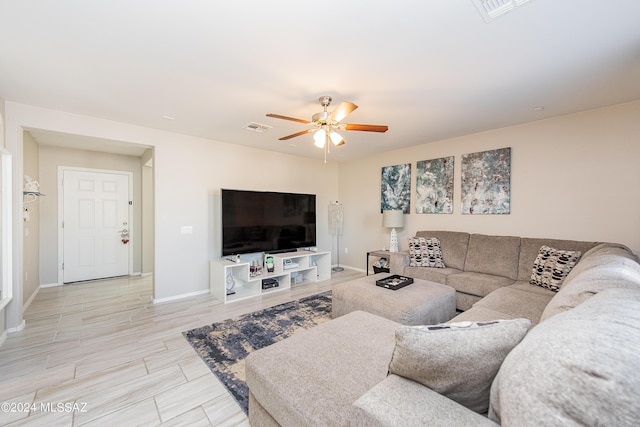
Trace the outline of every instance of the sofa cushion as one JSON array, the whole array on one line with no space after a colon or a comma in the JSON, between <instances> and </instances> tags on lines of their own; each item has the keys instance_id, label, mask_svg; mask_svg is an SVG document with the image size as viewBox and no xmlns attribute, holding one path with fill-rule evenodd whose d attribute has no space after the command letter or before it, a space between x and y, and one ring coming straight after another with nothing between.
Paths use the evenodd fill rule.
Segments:
<instances>
[{"instance_id":1,"label":"sofa cushion","mask_svg":"<svg viewBox=\"0 0 640 427\"><path fill-rule=\"evenodd\" d=\"M368 391L354 403L355 409L349 425L355 427L423 426L437 427L466 426L480 427L485 426L498 426L484 416L471 411L450 399L420 384L402 377L391 374L384 380Z\"/></svg>"},{"instance_id":2,"label":"sofa cushion","mask_svg":"<svg viewBox=\"0 0 640 427\"><path fill-rule=\"evenodd\" d=\"M488 308L479 306L474 306L469 309L459 314L449 321L452 323L455 322L463 322L467 321L478 322L483 322L497 320L506 320L518 318L518 316L507 315L507 314Z\"/></svg>"},{"instance_id":3,"label":"sofa cushion","mask_svg":"<svg viewBox=\"0 0 640 427\"><path fill-rule=\"evenodd\" d=\"M579 251L583 254L598 244L594 242L539 238L526 238L522 237L521 241L519 261L518 281L530 281L533 263L539 253L540 248L544 245L562 250Z\"/></svg>"},{"instance_id":4,"label":"sofa cushion","mask_svg":"<svg viewBox=\"0 0 640 427\"><path fill-rule=\"evenodd\" d=\"M442 284L446 284L447 277L452 274L461 273L461 270L445 267L447 268L436 268L414 267L406 267L401 274L410 277L425 280Z\"/></svg>"},{"instance_id":5,"label":"sofa cushion","mask_svg":"<svg viewBox=\"0 0 640 427\"><path fill-rule=\"evenodd\" d=\"M535 285L530 284L528 279L525 281L517 281L511 285L507 286L510 288L542 295L548 296L549 298L553 298L557 293L549 289L545 288Z\"/></svg>"},{"instance_id":6,"label":"sofa cushion","mask_svg":"<svg viewBox=\"0 0 640 427\"><path fill-rule=\"evenodd\" d=\"M640 364L640 290L615 288L603 291L571 310L558 314L535 326L522 341L505 359L492 385L489 417L503 425L526 426L586 426L637 426L640 412L640 376L637 371Z\"/></svg>"},{"instance_id":7,"label":"sofa cushion","mask_svg":"<svg viewBox=\"0 0 640 427\"><path fill-rule=\"evenodd\" d=\"M530 283L554 291L558 291L565 278L578 261L581 255L581 251L574 251L560 250L543 245L540 249L537 257L533 264L532 275L531 273Z\"/></svg>"},{"instance_id":8,"label":"sofa cushion","mask_svg":"<svg viewBox=\"0 0 640 427\"><path fill-rule=\"evenodd\" d=\"M542 321L558 313L572 309L598 293L611 288L623 288L640 289L640 265L629 249L623 246L606 244L598 246L585 254L581 260L567 277L559 292L548 304L541 316Z\"/></svg>"},{"instance_id":9,"label":"sofa cushion","mask_svg":"<svg viewBox=\"0 0 640 427\"><path fill-rule=\"evenodd\" d=\"M443 255L443 260L446 266L460 270L464 270L464 266L467 253L469 238L469 233L450 231L416 231L416 237L430 238L434 237L440 239Z\"/></svg>"},{"instance_id":10,"label":"sofa cushion","mask_svg":"<svg viewBox=\"0 0 640 427\"><path fill-rule=\"evenodd\" d=\"M533 293L509 286L497 290L491 293L478 302L474 304L474 307L484 307L504 314L513 317L520 317L529 319L532 324L537 324L545 308L556 293L547 289L545 294Z\"/></svg>"},{"instance_id":11,"label":"sofa cushion","mask_svg":"<svg viewBox=\"0 0 640 427\"><path fill-rule=\"evenodd\" d=\"M472 234L469 239L468 252L465 262L464 271L481 273L505 277L515 281L518 274L518 267L520 244L520 238L512 236L493 236L478 234Z\"/></svg>"},{"instance_id":12,"label":"sofa cushion","mask_svg":"<svg viewBox=\"0 0 640 427\"><path fill-rule=\"evenodd\" d=\"M468 322L421 326L404 326L396 329L396 344L389 367L389 373L405 377L422 384L479 413L484 413L488 410L490 385L504 358L522 339L530 326L530 322L526 319L484 322Z\"/></svg>"},{"instance_id":13,"label":"sofa cushion","mask_svg":"<svg viewBox=\"0 0 640 427\"><path fill-rule=\"evenodd\" d=\"M513 284L514 280L506 277L474 272L463 272L458 274L454 274L447 276L446 284L461 292L472 295L483 297L500 288Z\"/></svg>"},{"instance_id":14,"label":"sofa cushion","mask_svg":"<svg viewBox=\"0 0 640 427\"><path fill-rule=\"evenodd\" d=\"M410 256L409 266L415 267L445 268L440 241L436 238L412 237L408 237L409 252Z\"/></svg>"}]
</instances>

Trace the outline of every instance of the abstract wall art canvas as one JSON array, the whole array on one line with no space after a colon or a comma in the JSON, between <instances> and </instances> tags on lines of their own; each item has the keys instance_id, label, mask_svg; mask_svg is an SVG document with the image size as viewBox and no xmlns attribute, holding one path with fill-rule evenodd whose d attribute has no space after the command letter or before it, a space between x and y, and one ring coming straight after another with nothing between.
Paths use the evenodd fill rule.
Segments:
<instances>
[{"instance_id":1,"label":"abstract wall art canvas","mask_svg":"<svg viewBox=\"0 0 640 427\"><path fill-rule=\"evenodd\" d=\"M449 214L453 213L454 160L454 156L448 157L421 161L417 161L416 176L416 213L421 214Z\"/></svg>"},{"instance_id":2,"label":"abstract wall art canvas","mask_svg":"<svg viewBox=\"0 0 640 427\"><path fill-rule=\"evenodd\" d=\"M511 190L510 182L511 166L511 147L494 150L462 155L461 170L462 192L462 214L510 214Z\"/></svg>"},{"instance_id":3,"label":"abstract wall art canvas","mask_svg":"<svg viewBox=\"0 0 640 427\"><path fill-rule=\"evenodd\" d=\"M409 213L410 206L411 176L411 164L401 164L403 165L388 166L382 167L381 180L381 212L388 210L402 210L405 214Z\"/></svg>"}]
</instances>

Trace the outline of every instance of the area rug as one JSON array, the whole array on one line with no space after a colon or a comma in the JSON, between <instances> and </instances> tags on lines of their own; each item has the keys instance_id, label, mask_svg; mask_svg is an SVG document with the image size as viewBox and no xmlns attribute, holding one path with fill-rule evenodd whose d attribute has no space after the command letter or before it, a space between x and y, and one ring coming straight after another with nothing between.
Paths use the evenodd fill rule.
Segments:
<instances>
[{"instance_id":1,"label":"area rug","mask_svg":"<svg viewBox=\"0 0 640 427\"><path fill-rule=\"evenodd\" d=\"M244 360L249 353L282 340L298 332L312 327L330 320L332 299L330 291L276 306L184 332L182 333L198 354L236 400L246 414L248 414L248 390L245 380Z\"/></svg>"}]
</instances>

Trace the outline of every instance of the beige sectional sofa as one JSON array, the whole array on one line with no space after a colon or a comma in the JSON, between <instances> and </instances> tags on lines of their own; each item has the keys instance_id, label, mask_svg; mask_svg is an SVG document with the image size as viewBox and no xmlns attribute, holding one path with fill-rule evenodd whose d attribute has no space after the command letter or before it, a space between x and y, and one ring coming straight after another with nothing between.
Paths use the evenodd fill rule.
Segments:
<instances>
[{"instance_id":1,"label":"beige sectional sofa","mask_svg":"<svg viewBox=\"0 0 640 427\"><path fill-rule=\"evenodd\" d=\"M466 311L479 301L498 289L507 288L506 294L517 293L520 298L515 298L543 308L554 293L538 286L528 284L532 273L532 267L541 247L545 245L561 250L579 251L583 254L599 243L593 242L508 236L497 236L450 231L418 231L415 237L436 238L441 242L443 257L446 268L409 267L409 252L400 252L391 256L390 271L394 274L400 274L448 285L456 289L456 309ZM536 295L521 294L522 290Z\"/></svg>"},{"instance_id":2,"label":"beige sectional sofa","mask_svg":"<svg viewBox=\"0 0 640 427\"><path fill-rule=\"evenodd\" d=\"M416 352L435 352L432 358L419 363L405 363L417 376L395 367L408 349L402 337L417 331L387 319L365 312L352 312L251 354L246 361L247 382L250 393L249 418L252 426L452 426L506 425L521 426L556 425L640 425L640 265L636 256L625 246L615 244L481 235L453 232L429 231L416 234L425 237L437 237L441 242L445 268L409 267L404 253L391 258L391 271L446 284L456 288L458 307L466 310L444 325L468 334L466 321L483 322L472 326L484 328L531 325L502 356L485 351L500 340L493 336L422 347ZM529 284L533 263L542 244L565 250L580 250L583 254L556 292ZM489 371L489 382L470 391L487 404L481 409L471 410L457 388L473 383L475 372L483 371L486 360L498 361L494 372ZM447 363L434 374L462 378L459 384L444 387L424 385L423 376L442 356ZM418 336L426 327L418 327Z\"/></svg>"}]
</instances>

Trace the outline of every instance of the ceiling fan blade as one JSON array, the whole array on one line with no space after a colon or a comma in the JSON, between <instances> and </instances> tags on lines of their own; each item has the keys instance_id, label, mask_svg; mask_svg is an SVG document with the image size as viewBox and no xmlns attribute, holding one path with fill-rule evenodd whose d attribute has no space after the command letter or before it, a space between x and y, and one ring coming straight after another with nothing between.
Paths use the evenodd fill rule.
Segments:
<instances>
[{"instance_id":1,"label":"ceiling fan blade","mask_svg":"<svg viewBox=\"0 0 640 427\"><path fill-rule=\"evenodd\" d=\"M346 102L342 101L332 112L329 118L335 122L339 122L356 109L359 107L355 104L350 102Z\"/></svg>"},{"instance_id":2,"label":"ceiling fan blade","mask_svg":"<svg viewBox=\"0 0 640 427\"><path fill-rule=\"evenodd\" d=\"M270 114L266 114L267 117L275 118L292 121L307 124L311 123L307 120L301 119L285 116L282 115L269 113Z\"/></svg>"},{"instance_id":3,"label":"ceiling fan blade","mask_svg":"<svg viewBox=\"0 0 640 427\"><path fill-rule=\"evenodd\" d=\"M309 129L302 131L283 137L279 138L279 140L286 140L294 138L311 132L315 130L316 129Z\"/></svg>"},{"instance_id":4,"label":"ceiling fan blade","mask_svg":"<svg viewBox=\"0 0 640 427\"><path fill-rule=\"evenodd\" d=\"M388 126L384 125L378 125L358 124L344 124L344 130L366 131L371 132L385 132L388 130Z\"/></svg>"}]
</instances>

